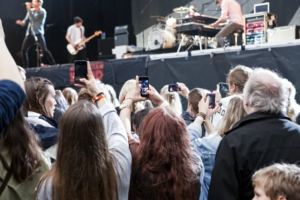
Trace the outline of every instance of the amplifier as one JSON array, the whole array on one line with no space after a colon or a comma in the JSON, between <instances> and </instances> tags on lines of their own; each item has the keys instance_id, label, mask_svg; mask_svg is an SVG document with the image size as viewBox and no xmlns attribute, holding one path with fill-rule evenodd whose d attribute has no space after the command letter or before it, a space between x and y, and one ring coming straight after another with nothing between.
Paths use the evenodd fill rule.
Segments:
<instances>
[{"instance_id":1,"label":"amplifier","mask_svg":"<svg viewBox=\"0 0 300 200\"><path fill-rule=\"evenodd\" d=\"M268 29L267 33L268 35L268 43L280 42L284 42L291 41L297 39L299 39L299 35L300 27L295 25L293 26L291 26L277 27L273 29Z\"/></svg>"}]
</instances>

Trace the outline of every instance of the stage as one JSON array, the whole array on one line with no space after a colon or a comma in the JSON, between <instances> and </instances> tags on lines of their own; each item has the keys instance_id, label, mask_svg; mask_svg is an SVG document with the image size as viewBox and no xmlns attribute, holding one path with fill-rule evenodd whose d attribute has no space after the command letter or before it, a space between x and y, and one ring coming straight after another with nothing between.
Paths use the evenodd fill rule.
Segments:
<instances>
[{"instance_id":1,"label":"stage","mask_svg":"<svg viewBox=\"0 0 300 200\"><path fill-rule=\"evenodd\" d=\"M215 90L217 82L226 82L226 75L232 67L240 64L255 68L258 67L268 68L277 72L292 82L295 86L297 90L297 101L300 102L300 81L299 77L300 73L300 40L294 40L292 41L279 43L252 45L246 45L243 51L241 46L213 49L198 51L196 50L187 52L171 53L151 55L139 55L131 58L115 60L92 62L92 66L95 77L103 81L104 83L112 85L118 94L125 81L135 78L135 75L144 76L149 76L150 84L154 86L159 91L164 85L179 82L183 82L191 89L197 87L205 88L211 90ZM57 89L61 89L74 85L74 65L66 65L37 68L33 68L26 70L28 77L38 76L47 78L52 81Z\"/></svg>"}]
</instances>

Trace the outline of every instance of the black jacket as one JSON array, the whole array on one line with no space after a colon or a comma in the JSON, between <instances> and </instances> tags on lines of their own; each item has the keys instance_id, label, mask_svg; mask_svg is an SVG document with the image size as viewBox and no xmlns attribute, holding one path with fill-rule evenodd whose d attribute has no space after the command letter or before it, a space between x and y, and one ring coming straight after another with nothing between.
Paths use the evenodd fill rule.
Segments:
<instances>
[{"instance_id":1,"label":"black jacket","mask_svg":"<svg viewBox=\"0 0 300 200\"><path fill-rule=\"evenodd\" d=\"M272 114L256 112L247 116L235 124L231 130L227 132L225 137L221 142L218 149L216 157L215 166L213 170L209 193L208 200L251 200L254 195L252 184L252 176L257 170L275 163L288 163L293 164L300 161L300 126L290 121L290 120L284 113Z\"/></svg>"}]
</instances>

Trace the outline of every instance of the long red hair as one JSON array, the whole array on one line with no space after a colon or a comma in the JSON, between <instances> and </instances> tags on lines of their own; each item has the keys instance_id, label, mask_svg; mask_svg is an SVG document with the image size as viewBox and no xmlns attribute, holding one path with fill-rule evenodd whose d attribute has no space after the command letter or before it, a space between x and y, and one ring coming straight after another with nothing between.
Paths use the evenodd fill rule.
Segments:
<instances>
[{"instance_id":1,"label":"long red hair","mask_svg":"<svg viewBox=\"0 0 300 200\"><path fill-rule=\"evenodd\" d=\"M182 118L178 117L170 108L156 108L145 117L142 124L142 128L140 136L140 144L133 149L133 158L131 183L129 199L136 199L167 200L172 199L175 200L184 200L197 199L195 193L196 177L194 164L193 164L191 148L185 123ZM196 189L200 190L200 187Z\"/></svg>"}]
</instances>

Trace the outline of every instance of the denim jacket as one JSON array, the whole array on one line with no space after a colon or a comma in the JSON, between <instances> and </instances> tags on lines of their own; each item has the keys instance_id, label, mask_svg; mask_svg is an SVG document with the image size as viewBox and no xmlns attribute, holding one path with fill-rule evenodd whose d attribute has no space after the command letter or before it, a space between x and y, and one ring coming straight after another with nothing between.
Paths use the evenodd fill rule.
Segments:
<instances>
[{"instance_id":1,"label":"denim jacket","mask_svg":"<svg viewBox=\"0 0 300 200\"><path fill-rule=\"evenodd\" d=\"M203 137L204 134L200 125L196 123L193 123L188 126L188 131L193 147L193 148L200 156L202 160L204 167L204 177L200 179L201 183L201 191L200 200L207 200L208 196L208 194L211 178L212 171L214 167L216 154L219 144L222 139L219 135L215 134L210 135L206 137Z\"/></svg>"}]
</instances>

